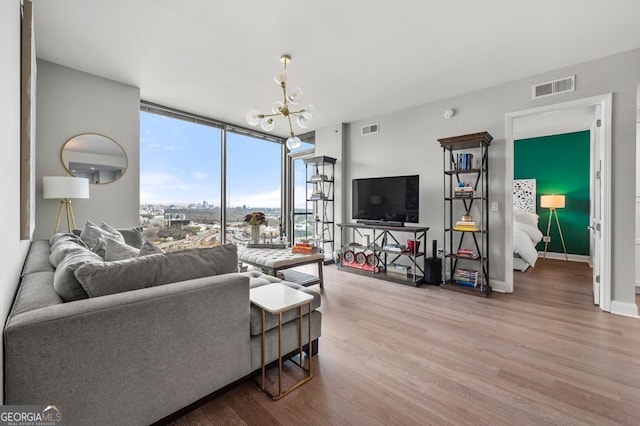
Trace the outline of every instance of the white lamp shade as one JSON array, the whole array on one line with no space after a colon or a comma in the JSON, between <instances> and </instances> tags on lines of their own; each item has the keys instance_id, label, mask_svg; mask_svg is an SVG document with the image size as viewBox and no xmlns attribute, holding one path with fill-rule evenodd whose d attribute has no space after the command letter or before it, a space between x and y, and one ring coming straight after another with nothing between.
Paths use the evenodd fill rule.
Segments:
<instances>
[{"instance_id":1,"label":"white lamp shade","mask_svg":"<svg viewBox=\"0 0 640 426\"><path fill-rule=\"evenodd\" d=\"M85 178L66 176L45 176L43 179L43 199L49 199L82 198L89 199L89 180Z\"/></svg>"},{"instance_id":2,"label":"white lamp shade","mask_svg":"<svg viewBox=\"0 0 640 426\"><path fill-rule=\"evenodd\" d=\"M542 208L565 208L565 195L542 195L541 197L540 204Z\"/></svg>"}]
</instances>

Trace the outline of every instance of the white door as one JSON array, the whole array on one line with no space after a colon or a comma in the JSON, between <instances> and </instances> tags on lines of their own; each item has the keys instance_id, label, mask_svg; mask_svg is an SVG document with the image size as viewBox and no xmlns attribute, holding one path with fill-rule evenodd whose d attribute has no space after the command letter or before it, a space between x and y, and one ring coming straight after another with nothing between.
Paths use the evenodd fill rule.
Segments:
<instances>
[{"instance_id":1,"label":"white door","mask_svg":"<svg viewBox=\"0 0 640 426\"><path fill-rule=\"evenodd\" d=\"M602 158L603 156L600 131L602 131L600 113L601 108L598 104L596 107L596 119L591 127L591 147L592 151L591 160L591 178L590 227L590 251L593 270L593 292L594 304L600 305L602 288L600 283L603 242L602 237L602 181L601 177L602 169Z\"/></svg>"}]
</instances>

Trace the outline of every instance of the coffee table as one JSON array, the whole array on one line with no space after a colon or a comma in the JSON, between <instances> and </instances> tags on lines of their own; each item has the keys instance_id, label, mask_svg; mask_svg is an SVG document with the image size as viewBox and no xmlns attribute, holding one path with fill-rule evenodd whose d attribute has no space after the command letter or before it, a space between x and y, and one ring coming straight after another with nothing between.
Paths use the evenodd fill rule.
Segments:
<instances>
[{"instance_id":1,"label":"coffee table","mask_svg":"<svg viewBox=\"0 0 640 426\"><path fill-rule=\"evenodd\" d=\"M261 377L260 388L274 400L279 399L308 381L313 377L311 370L311 304L314 296L281 284L275 283L254 288L250 290L250 302L261 309ZM309 374L283 392L282 385L282 317L283 313L299 307L299 348L300 364L293 359L289 360ZM265 317L267 312L278 316L278 393L274 394L265 388L265 376L266 372L265 359ZM307 305L308 313L308 369L302 365L303 343L302 339L303 319L303 307Z\"/></svg>"},{"instance_id":2,"label":"coffee table","mask_svg":"<svg viewBox=\"0 0 640 426\"><path fill-rule=\"evenodd\" d=\"M240 262L261 268L266 273L273 276L277 276L278 271L283 274L285 280L305 286L310 286L318 283L323 290L323 267L324 255L320 253L306 254L292 253L290 249L247 248L243 247L238 247L238 258ZM288 270L293 267L317 263L318 271L317 276L298 271Z\"/></svg>"}]
</instances>

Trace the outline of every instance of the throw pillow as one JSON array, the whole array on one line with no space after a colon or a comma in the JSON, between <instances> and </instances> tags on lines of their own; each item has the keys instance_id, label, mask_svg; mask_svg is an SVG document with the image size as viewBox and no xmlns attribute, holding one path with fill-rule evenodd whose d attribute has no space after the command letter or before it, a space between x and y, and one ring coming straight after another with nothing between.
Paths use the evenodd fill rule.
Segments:
<instances>
[{"instance_id":1,"label":"throw pillow","mask_svg":"<svg viewBox=\"0 0 640 426\"><path fill-rule=\"evenodd\" d=\"M107 237L105 240L105 254L104 261L114 261L127 259L137 257L140 250L136 248L120 242L111 238Z\"/></svg>"},{"instance_id":2,"label":"throw pillow","mask_svg":"<svg viewBox=\"0 0 640 426\"><path fill-rule=\"evenodd\" d=\"M147 240L146 239L140 248L139 255L140 256L145 256L147 255L160 253L163 254L166 252L161 248Z\"/></svg>"},{"instance_id":3,"label":"throw pillow","mask_svg":"<svg viewBox=\"0 0 640 426\"><path fill-rule=\"evenodd\" d=\"M120 229L116 230L123 236L125 243L133 247L137 248L141 248L144 242L143 231L143 227L134 227L136 228Z\"/></svg>"},{"instance_id":4,"label":"throw pillow","mask_svg":"<svg viewBox=\"0 0 640 426\"><path fill-rule=\"evenodd\" d=\"M94 297L171 283L181 281L237 271L237 247L231 243L223 246L205 249L192 249L164 254L153 254L136 258L110 262L90 263L82 265L75 270L75 275L85 291L90 297Z\"/></svg>"},{"instance_id":5,"label":"throw pillow","mask_svg":"<svg viewBox=\"0 0 640 426\"><path fill-rule=\"evenodd\" d=\"M102 258L95 253L87 249L81 251L75 252L69 254L61 261L56 269L54 276L54 289L63 301L68 302L87 298L88 296L74 275L75 270L80 266L91 263L103 263Z\"/></svg>"},{"instance_id":6,"label":"throw pillow","mask_svg":"<svg viewBox=\"0 0 640 426\"><path fill-rule=\"evenodd\" d=\"M57 268L64 258L73 253L79 253L88 250L86 246L82 241L78 241L70 239L66 240L59 239L52 245L50 249L49 260L50 264L55 268Z\"/></svg>"},{"instance_id":7,"label":"throw pillow","mask_svg":"<svg viewBox=\"0 0 640 426\"><path fill-rule=\"evenodd\" d=\"M122 235L116 231L116 233L110 232L100 228L89 220L85 226L81 233L80 237L85 243L89 249L104 258L106 247L105 237L109 237L121 242L124 243L124 239Z\"/></svg>"}]
</instances>

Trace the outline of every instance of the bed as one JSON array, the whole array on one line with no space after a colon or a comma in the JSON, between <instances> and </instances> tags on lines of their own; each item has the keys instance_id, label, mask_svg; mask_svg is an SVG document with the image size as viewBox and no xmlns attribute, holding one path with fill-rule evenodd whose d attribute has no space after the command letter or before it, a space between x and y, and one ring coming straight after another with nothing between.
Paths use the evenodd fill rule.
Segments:
<instances>
[{"instance_id":1,"label":"bed","mask_svg":"<svg viewBox=\"0 0 640 426\"><path fill-rule=\"evenodd\" d=\"M536 213L536 183L535 179L521 179L519 180L514 180L513 195L514 204L513 207L514 212L513 219L513 269L524 272L530 267L534 267L538 256L536 246L542 239L543 235L538 228L538 223L539 217Z\"/></svg>"}]
</instances>

